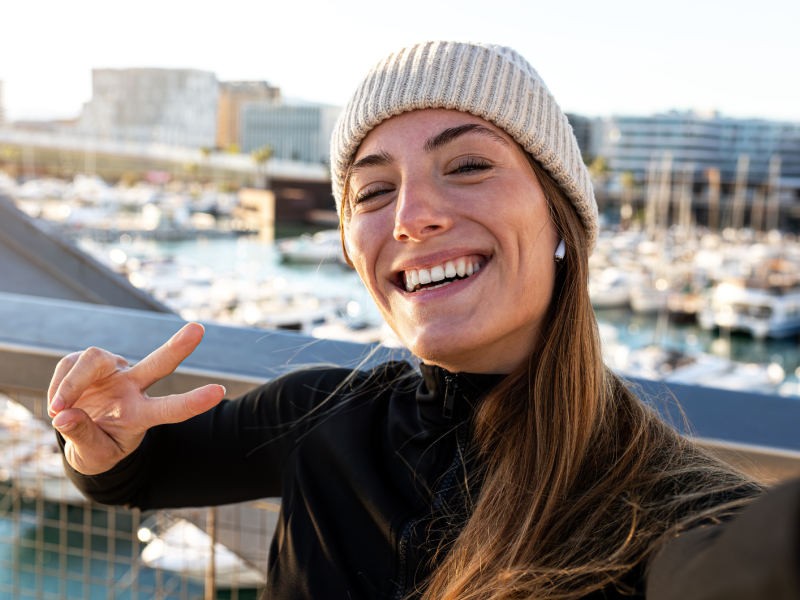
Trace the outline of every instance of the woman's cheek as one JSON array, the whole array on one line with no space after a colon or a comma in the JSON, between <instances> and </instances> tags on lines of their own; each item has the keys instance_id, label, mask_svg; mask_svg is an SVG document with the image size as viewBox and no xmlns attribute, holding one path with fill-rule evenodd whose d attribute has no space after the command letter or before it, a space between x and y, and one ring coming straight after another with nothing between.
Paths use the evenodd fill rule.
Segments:
<instances>
[{"instance_id":1,"label":"woman's cheek","mask_svg":"<svg viewBox=\"0 0 800 600\"><path fill-rule=\"evenodd\" d=\"M380 247L379 239L375 232L369 225L367 218L355 218L350 224L348 231L348 252L355 267L362 280L368 285L375 273L376 262Z\"/></svg>"}]
</instances>

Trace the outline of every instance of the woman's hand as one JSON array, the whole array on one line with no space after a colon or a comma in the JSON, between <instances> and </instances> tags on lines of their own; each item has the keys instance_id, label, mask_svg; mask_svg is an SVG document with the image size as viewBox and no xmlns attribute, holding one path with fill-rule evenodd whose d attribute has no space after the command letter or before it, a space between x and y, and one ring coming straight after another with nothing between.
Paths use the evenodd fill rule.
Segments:
<instances>
[{"instance_id":1,"label":"woman's hand","mask_svg":"<svg viewBox=\"0 0 800 600\"><path fill-rule=\"evenodd\" d=\"M66 440L65 455L72 468L86 475L100 474L110 469L139 446L147 430L156 425L181 422L206 411L220 402L226 389L219 385L208 385L187 393L156 398L149 397L145 392L148 388L174 371L194 350L203 338L204 330L200 324L191 323L186 325L165 344L131 368L125 359L98 348L92 348L69 355L59 362L48 390L49 414L54 417L53 424Z\"/></svg>"}]
</instances>

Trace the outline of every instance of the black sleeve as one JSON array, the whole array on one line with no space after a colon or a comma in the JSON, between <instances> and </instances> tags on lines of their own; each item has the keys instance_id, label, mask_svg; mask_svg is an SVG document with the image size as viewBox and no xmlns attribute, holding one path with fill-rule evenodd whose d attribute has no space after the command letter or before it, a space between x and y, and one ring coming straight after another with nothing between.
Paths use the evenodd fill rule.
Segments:
<instances>
[{"instance_id":1,"label":"black sleeve","mask_svg":"<svg viewBox=\"0 0 800 600\"><path fill-rule=\"evenodd\" d=\"M771 491L760 498L729 522L718 525L701 527L687 531L665 545L651 565L648 576L646 599L654 600L800 600L800 479Z\"/></svg>"},{"instance_id":2,"label":"black sleeve","mask_svg":"<svg viewBox=\"0 0 800 600\"><path fill-rule=\"evenodd\" d=\"M64 460L67 476L85 496L96 502L148 509L219 505L281 495L283 467L289 455L314 421L314 411L327 399L333 404L337 399L330 396L351 372L345 369L306 369L280 377L233 401L226 400L207 412L182 423L158 426L149 430L139 448L107 472L93 476L86 476L76 471ZM64 439L57 435L63 453Z\"/></svg>"}]
</instances>

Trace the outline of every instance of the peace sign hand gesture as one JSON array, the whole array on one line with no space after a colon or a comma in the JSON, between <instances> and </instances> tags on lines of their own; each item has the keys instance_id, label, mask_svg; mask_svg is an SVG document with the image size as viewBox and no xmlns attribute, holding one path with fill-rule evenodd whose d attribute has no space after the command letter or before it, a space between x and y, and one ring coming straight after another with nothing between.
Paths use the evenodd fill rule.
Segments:
<instances>
[{"instance_id":1,"label":"peace sign hand gesture","mask_svg":"<svg viewBox=\"0 0 800 600\"><path fill-rule=\"evenodd\" d=\"M123 358L98 348L92 348L68 355L58 363L48 391L49 411L54 426L66 439L65 456L71 467L86 475L100 474L110 469L139 446L147 430L156 425L181 422L208 410L220 402L226 389L219 385L208 385L183 394L151 398L145 392L150 386L172 373L194 350L202 339L205 330L198 323L188 323L166 343L133 367Z\"/></svg>"}]
</instances>

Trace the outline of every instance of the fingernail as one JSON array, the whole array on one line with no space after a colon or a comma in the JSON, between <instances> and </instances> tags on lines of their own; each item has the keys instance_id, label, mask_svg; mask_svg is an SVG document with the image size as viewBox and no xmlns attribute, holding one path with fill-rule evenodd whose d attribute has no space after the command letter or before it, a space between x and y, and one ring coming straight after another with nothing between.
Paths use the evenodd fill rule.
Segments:
<instances>
[{"instance_id":1,"label":"fingernail","mask_svg":"<svg viewBox=\"0 0 800 600\"><path fill-rule=\"evenodd\" d=\"M223 396L227 395L227 391L225 387L226 386L219 386L222 387L223 391Z\"/></svg>"},{"instance_id":2,"label":"fingernail","mask_svg":"<svg viewBox=\"0 0 800 600\"><path fill-rule=\"evenodd\" d=\"M50 412L53 413L57 413L64 409L65 405L64 400L60 396L56 396L51 405Z\"/></svg>"},{"instance_id":3,"label":"fingernail","mask_svg":"<svg viewBox=\"0 0 800 600\"><path fill-rule=\"evenodd\" d=\"M59 425L55 425L54 423L54 427L63 432L72 430L76 425L76 422L72 421Z\"/></svg>"}]
</instances>

